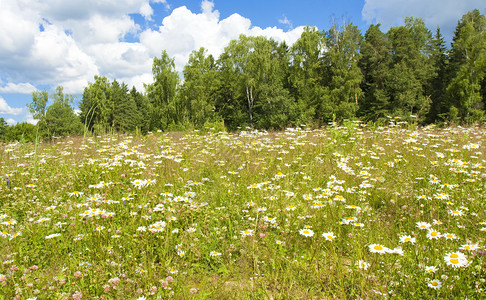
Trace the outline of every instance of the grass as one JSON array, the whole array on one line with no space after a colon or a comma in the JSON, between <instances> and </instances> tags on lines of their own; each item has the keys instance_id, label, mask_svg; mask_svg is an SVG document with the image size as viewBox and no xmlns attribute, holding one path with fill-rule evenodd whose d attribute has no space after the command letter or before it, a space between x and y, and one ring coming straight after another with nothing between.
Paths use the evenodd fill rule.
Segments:
<instances>
[{"instance_id":1,"label":"grass","mask_svg":"<svg viewBox=\"0 0 486 300\"><path fill-rule=\"evenodd\" d=\"M243 131L238 133L154 133L144 137L114 136L68 138L58 142L38 144L13 144L1 146L1 171L10 184L2 183L0 193L0 294L6 299L144 299L295 299L382 299L480 298L485 286L484 238L486 233L485 202L486 180L484 145L486 131L479 127L442 129L427 127L412 131L398 125L370 128L358 122L341 127L334 126L317 130L289 129L284 132Z\"/></svg>"}]
</instances>

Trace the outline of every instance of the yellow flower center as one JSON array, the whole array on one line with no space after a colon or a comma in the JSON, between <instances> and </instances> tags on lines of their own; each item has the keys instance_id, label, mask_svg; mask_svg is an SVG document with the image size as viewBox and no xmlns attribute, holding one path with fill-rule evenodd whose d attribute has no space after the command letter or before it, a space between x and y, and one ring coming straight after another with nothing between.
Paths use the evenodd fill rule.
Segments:
<instances>
[{"instance_id":1,"label":"yellow flower center","mask_svg":"<svg viewBox=\"0 0 486 300\"><path fill-rule=\"evenodd\" d=\"M432 231L431 236L437 236L437 232L433 232Z\"/></svg>"},{"instance_id":2,"label":"yellow flower center","mask_svg":"<svg viewBox=\"0 0 486 300\"><path fill-rule=\"evenodd\" d=\"M405 241L407 241L407 242L412 240L410 239L412 238L406 238Z\"/></svg>"},{"instance_id":3,"label":"yellow flower center","mask_svg":"<svg viewBox=\"0 0 486 300\"><path fill-rule=\"evenodd\" d=\"M458 254L457 254L454 253L449 256L452 258L458 258L459 257Z\"/></svg>"},{"instance_id":4,"label":"yellow flower center","mask_svg":"<svg viewBox=\"0 0 486 300\"><path fill-rule=\"evenodd\" d=\"M374 249L378 251L384 250L383 249L383 247L379 245L375 245L377 246L374 246Z\"/></svg>"},{"instance_id":5,"label":"yellow flower center","mask_svg":"<svg viewBox=\"0 0 486 300\"><path fill-rule=\"evenodd\" d=\"M459 260L454 258L449 260L451 261L450 262L454 264L458 264L459 262Z\"/></svg>"},{"instance_id":6,"label":"yellow flower center","mask_svg":"<svg viewBox=\"0 0 486 300\"><path fill-rule=\"evenodd\" d=\"M434 281L432 283L433 286L438 286L439 285L438 282Z\"/></svg>"}]
</instances>

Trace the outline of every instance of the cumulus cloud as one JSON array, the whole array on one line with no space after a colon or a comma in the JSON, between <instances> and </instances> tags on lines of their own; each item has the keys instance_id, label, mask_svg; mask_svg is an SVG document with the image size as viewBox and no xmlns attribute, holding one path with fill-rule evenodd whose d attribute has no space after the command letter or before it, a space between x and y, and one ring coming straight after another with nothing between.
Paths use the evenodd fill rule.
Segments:
<instances>
[{"instance_id":1,"label":"cumulus cloud","mask_svg":"<svg viewBox=\"0 0 486 300\"><path fill-rule=\"evenodd\" d=\"M14 125L18 122L14 120L15 119L10 118L6 120L5 120L8 125Z\"/></svg>"},{"instance_id":2,"label":"cumulus cloud","mask_svg":"<svg viewBox=\"0 0 486 300\"><path fill-rule=\"evenodd\" d=\"M32 84L28 83L14 83L10 82L5 85L6 86L0 87L0 93L11 93L26 94L30 94L33 92L37 90Z\"/></svg>"},{"instance_id":3,"label":"cumulus cloud","mask_svg":"<svg viewBox=\"0 0 486 300\"><path fill-rule=\"evenodd\" d=\"M38 120L34 119L32 115L33 114L28 113L26 116L25 120L24 121L31 124L36 125L38 122Z\"/></svg>"},{"instance_id":4,"label":"cumulus cloud","mask_svg":"<svg viewBox=\"0 0 486 300\"><path fill-rule=\"evenodd\" d=\"M440 27L443 34L446 36L452 37L457 22L465 12L475 9L482 9L484 13L484 0L464 0L460 1L454 0L430 0L426 1L420 0L411 0L407 1L399 0L366 0L362 12L362 19L369 23L382 23L382 30L388 30L391 26L395 26L403 24L404 18L408 16L419 17L423 19L426 25L430 28Z\"/></svg>"},{"instance_id":5,"label":"cumulus cloud","mask_svg":"<svg viewBox=\"0 0 486 300\"><path fill-rule=\"evenodd\" d=\"M236 39L242 34L253 36L260 35L273 38L280 42L285 41L289 44L293 44L300 36L303 30L302 26L286 32L279 28L275 27L262 28L258 27L252 27L250 20L238 14L233 14L220 21L220 15L218 10L214 10L214 3L210 1L202 1L201 8L202 13L193 13L184 6L174 9L170 15L163 19L162 24L157 30L147 29L140 34L140 41L146 48L151 56L159 56L162 49L165 49L169 55L174 57L177 70L181 71L183 67L187 62L189 55L192 50L196 50L202 47L206 48L209 54L218 57L224 50L224 48L231 40Z\"/></svg>"},{"instance_id":6,"label":"cumulus cloud","mask_svg":"<svg viewBox=\"0 0 486 300\"><path fill-rule=\"evenodd\" d=\"M23 109L21 108L14 108L10 107L4 99L0 96L0 115L6 114L9 115L20 115L23 111Z\"/></svg>"},{"instance_id":7,"label":"cumulus cloud","mask_svg":"<svg viewBox=\"0 0 486 300\"><path fill-rule=\"evenodd\" d=\"M222 20L212 1L202 0L199 12L192 12L184 6L170 10L170 4L165 0L19 0L0 0L2 8L0 12L0 72L3 82L0 83L0 93L30 93L35 90L35 86L44 85L52 89L61 84L67 93L80 94L85 86L93 80L94 75L105 75L111 80L116 79L140 90L144 88L143 84L152 82L151 66L153 57L160 56L162 50L166 50L170 56L174 57L177 71L181 72L189 57L191 51L204 47L215 57L219 56L230 41L242 35L261 35L292 44L300 37L303 27L285 31L276 27L261 28L252 25L249 19L236 13ZM169 14L158 24L153 24L154 4L161 4ZM20 109L12 108L2 99L0 113L11 112L20 113ZM132 14L138 14L145 19L145 24L136 24ZM285 18L280 23L291 26L290 21Z\"/></svg>"}]
</instances>

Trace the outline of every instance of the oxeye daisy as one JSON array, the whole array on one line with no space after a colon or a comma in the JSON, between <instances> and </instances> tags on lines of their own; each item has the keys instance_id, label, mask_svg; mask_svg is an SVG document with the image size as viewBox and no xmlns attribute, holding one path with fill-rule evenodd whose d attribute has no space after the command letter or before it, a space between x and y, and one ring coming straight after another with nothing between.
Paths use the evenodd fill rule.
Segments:
<instances>
[{"instance_id":1,"label":"oxeye daisy","mask_svg":"<svg viewBox=\"0 0 486 300\"><path fill-rule=\"evenodd\" d=\"M426 265L425 270L430 273L435 273L438 269L437 267L433 266L427 266Z\"/></svg>"},{"instance_id":2,"label":"oxeye daisy","mask_svg":"<svg viewBox=\"0 0 486 300\"><path fill-rule=\"evenodd\" d=\"M416 240L416 238L414 237L409 236L411 235L401 235L399 239L401 243L405 243L409 242L410 243L415 244Z\"/></svg>"},{"instance_id":3,"label":"oxeye daisy","mask_svg":"<svg viewBox=\"0 0 486 300\"><path fill-rule=\"evenodd\" d=\"M454 216L461 216L465 213L461 210L457 209L454 209L449 211L449 215Z\"/></svg>"},{"instance_id":4,"label":"oxeye daisy","mask_svg":"<svg viewBox=\"0 0 486 300\"><path fill-rule=\"evenodd\" d=\"M470 251L476 250L480 248L478 244L475 244L470 243L462 245L459 249L461 250L465 250Z\"/></svg>"},{"instance_id":5,"label":"oxeye daisy","mask_svg":"<svg viewBox=\"0 0 486 300\"><path fill-rule=\"evenodd\" d=\"M446 238L448 240L452 240L457 239L457 236L455 234L451 233L444 233L442 236Z\"/></svg>"},{"instance_id":6,"label":"oxeye daisy","mask_svg":"<svg viewBox=\"0 0 486 300\"><path fill-rule=\"evenodd\" d=\"M291 205L290 205L286 207L287 212L288 211L292 211L296 209L296 207Z\"/></svg>"},{"instance_id":7,"label":"oxeye daisy","mask_svg":"<svg viewBox=\"0 0 486 300\"><path fill-rule=\"evenodd\" d=\"M442 282L438 280L434 279L435 280L431 280L428 284L429 287L434 289L438 289L442 286Z\"/></svg>"},{"instance_id":8,"label":"oxeye daisy","mask_svg":"<svg viewBox=\"0 0 486 300\"><path fill-rule=\"evenodd\" d=\"M325 232L327 233L323 233L322 235L325 239L329 241L333 241L335 238L336 237L333 232Z\"/></svg>"},{"instance_id":9,"label":"oxeye daisy","mask_svg":"<svg viewBox=\"0 0 486 300\"><path fill-rule=\"evenodd\" d=\"M453 252L451 253L447 253L444 258L446 264L455 268L467 266L468 265L468 261L466 257L463 253L459 252Z\"/></svg>"},{"instance_id":10,"label":"oxeye daisy","mask_svg":"<svg viewBox=\"0 0 486 300\"><path fill-rule=\"evenodd\" d=\"M223 254L215 251L211 251L213 252L210 252L210 256L213 257L221 256Z\"/></svg>"},{"instance_id":11,"label":"oxeye daisy","mask_svg":"<svg viewBox=\"0 0 486 300\"><path fill-rule=\"evenodd\" d=\"M370 264L362 260L358 260L360 261L356 262L356 264L358 267L358 268L366 270L370 267Z\"/></svg>"},{"instance_id":12,"label":"oxeye daisy","mask_svg":"<svg viewBox=\"0 0 486 300\"><path fill-rule=\"evenodd\" d=\"M431 227L431 224L430 224L426 222L417 222L416 225L419 229L427 229Z\"/></svg>"},{"instance_id":13,"label":"oxeye daisy","mask_svg":"<svg viewBox=\"0 0 486 300\"><path fill-rule=\"evenodd\" d=\"M431 228L428 229L427 238L430 239L437 239L441 237L441 234L435 230Z\"/></svg>"},{"instance_id":14,"label":"oxeye daisy","mask_svg":"<svg viewBox=\"0 0 486 300\"><path fill-rule=\"evenodd\" d=\"M306 228L299 230L299 233L304 236L307 237L311 237L315 234L314 233L311 229L307 229Z\"/></svg>"},{"instance_id":15,"label":"oxeye daisy","mask_svg":"<svg viewBox=\"0 0 486 300\"><path fill-rule=\"evenodd\" d=\"M378 244L372 244L367 247L369 247L369 251L373 253L377 253L382 254L386 253L389 249L388 248Z\"/></svg>"},{"instance_id":16,"label":"oxeye daisy","mask_svg":"<svg viewBox=\"0 0 486 300\"><path fill-rule=\"evenodd\" d=\"M248 236L252 236L254 231L255 230L246 229L248 230L240 231L241 236L243 237Z\"/></svg>"}]
</instances>

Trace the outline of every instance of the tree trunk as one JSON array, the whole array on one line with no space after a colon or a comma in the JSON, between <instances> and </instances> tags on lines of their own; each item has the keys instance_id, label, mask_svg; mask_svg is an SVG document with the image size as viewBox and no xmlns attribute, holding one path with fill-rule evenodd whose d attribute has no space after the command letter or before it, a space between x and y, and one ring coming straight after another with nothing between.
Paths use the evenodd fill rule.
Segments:
<instances>
[{"instance_id":1,"label":"tree trunk","mask_svg":"<svg viewBox=\"0 0 486 300\"><path fill-rule=\"evenodd\" d=\"M246 92L248 104L248 110L250 122L251 127L253 127L253 119L252 110L254 103L253 95L252 94L252 87L248 88L248 86L246 86Z\"/></svg>"}]
</instances>

